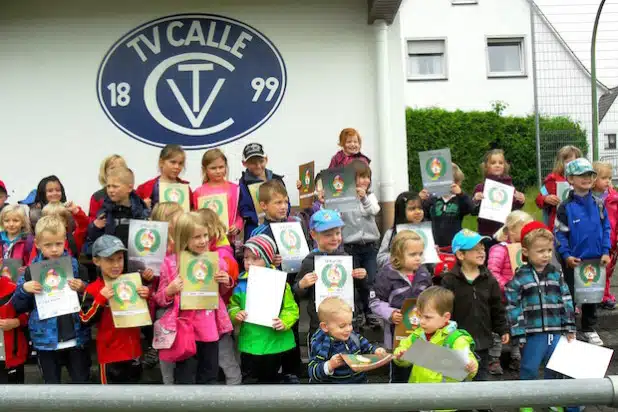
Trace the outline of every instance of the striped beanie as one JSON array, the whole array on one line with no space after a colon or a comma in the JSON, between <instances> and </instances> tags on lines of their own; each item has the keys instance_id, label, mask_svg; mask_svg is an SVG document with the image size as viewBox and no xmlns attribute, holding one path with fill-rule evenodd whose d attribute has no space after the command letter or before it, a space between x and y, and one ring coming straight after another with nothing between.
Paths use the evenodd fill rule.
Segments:
<instances>
[{"instance_id":1,"label":"striped beanie","mask_svg":"<svg viewBox=\"0 0 618 412\"><path fill-rule=\"evenodd\" d=\"M252 237L245 242L244 247L249 249L253 253L258 256L265 261L268 266L272 264L274 257L276 253L276 244L272 238L264 234L260 234Z\"/></svg>"}]
</instances>

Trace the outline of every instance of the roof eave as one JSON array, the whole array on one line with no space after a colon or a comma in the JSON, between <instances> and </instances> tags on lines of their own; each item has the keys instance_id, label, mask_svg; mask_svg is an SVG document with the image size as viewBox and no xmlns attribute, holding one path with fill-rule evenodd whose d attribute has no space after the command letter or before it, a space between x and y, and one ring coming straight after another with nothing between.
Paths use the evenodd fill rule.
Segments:
<instances>
[{"instance_id":1,"label":"roof eave","mask_svg":"<svg viewBox=\"0 0 618 412\"><path fill-rule=\"evenodd\" d=\"M396 16L402 2L402 0L368 0L368 20L369 24L373 24L377 20L384 20L388 25L392 24Z\"/></svg>"}]
</instances>

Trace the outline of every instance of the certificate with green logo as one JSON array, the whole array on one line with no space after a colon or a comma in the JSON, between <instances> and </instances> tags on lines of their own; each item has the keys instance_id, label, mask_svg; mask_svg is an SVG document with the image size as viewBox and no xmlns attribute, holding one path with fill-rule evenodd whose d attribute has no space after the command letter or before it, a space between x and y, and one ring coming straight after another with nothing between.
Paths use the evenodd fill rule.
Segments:
<instances>
[{"instance_id":1,"label":"certificate with green logo","mask_svg":"<svg viewBox=\"0 0 618 412\"><path fill-rule=\"evenodd\" d=\"M129 273L122 275L115 279L105 279L105 285L113 289L114 295L109 301L110 308L112 312L113 321L116 328L126 328L146 326L152 324L152 322L148 308L147 301L139 296L137 290L142 284L140 273Z\"/></svg>"},{"instance_id":2,"label":"certificate with green logo","mask_svg":"<svg viewBox=\"0 0 618 412\"><path fill-rule=\"evenodd\" d=\"M168 223L164 222L137 220L130 220L129 224L128 249L128 271L133 272L143 271L147 268L151 268L157 277L160 273L160 268L166 255L168 238Z\"/></svg>"},{"instance_id":3,"label":"certificate with green logo","mask_svg":"<svg viewBox=\"0 0 618 412\"><path fill-rule=\"evenodd\" d=\"M219 258L217 253L213 252L209 252L199 255L195 255L190 252L183 252L180 259L179 274L182 277L184 284L181 294L180 302L181 310L211 310L218 309L219 305L219 286L215 279L215 275L219 269Z\"/></svg>"},{"instance_id":4,"label":"certificate with green logo","mask_svg":"<svg viewBox=\"0 0 618 412\"><path fill-rule=\"evenodd\" d=\"M271 223L271 227L278 249L279 254L282 258L282 271L289 273L298 273L303 259L309 254L309 250L302 227L300 222L283 222L281 223Z\"/></svg>"},{"instance_id":5,"label":"certificate with green logo","mask_svg":"<svg viewBox=\"0 0 618 412\"><path fill-rule=\"evenodd\" d=\"M30 271L32 278L40 283L43 289L42 293L34 295L39 318L42 320L68 314L80 312L80 303L77 293L69 287L68 281L74 277L71 258L66 256L59 259L51 260L44 260L30 265Z\"/></svg>"},{"instance_id":6,"label":"certificate with green logo","mask_svg":"<svg viewBox=\"0 0 618 412\"><path fill-rule=\"evenodd\" d=\"M450 148L438 150L419 152L419 158L423 187L430 193L436 196L443 196L451 193L451 186L453 183L453 174Z\"/></svg>"},{"instance_id":7,"label":"certificate with green logo","mask_svg":"<svg viewBox=\"0 0 618 412\"><path fill-rule=\"evenodd\" d=\"M318 278L315 284L315 297L316 311L322 301L328 297L335 296L339 297L348 303L354 311L354 290L352 274L353 268L353 261L352 256L315 256L315 272Z\"/></svg>"}]
</instances>

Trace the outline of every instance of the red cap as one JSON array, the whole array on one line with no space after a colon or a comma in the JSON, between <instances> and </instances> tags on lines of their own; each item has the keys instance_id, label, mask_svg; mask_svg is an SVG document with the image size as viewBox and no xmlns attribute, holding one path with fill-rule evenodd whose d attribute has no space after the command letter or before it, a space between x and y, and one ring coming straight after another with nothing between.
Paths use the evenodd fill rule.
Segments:
<instances>
[{"instance_id":1,"label":"red cap","mask_svg":"<svg viewBox=\"0 0 618 412\"><path fill-rule=\"evenodd\" d=\"M1 179L0 182L0 188L2 188L8 195L8 192L4 183Z\"/></svg>"},{"instance_id":2,"label":"red cap","mask_svg":"<svg viewBox=\"0 0 618 412\"><path fill-rule=\"evenodd\" d=\"M543 223L538 221L533 221L523 226L521 233L520 239L523 243L524 237L527 235L532 231L539 229L544 229L551 232L549 228Z\"/></svg>"}]
</instances>

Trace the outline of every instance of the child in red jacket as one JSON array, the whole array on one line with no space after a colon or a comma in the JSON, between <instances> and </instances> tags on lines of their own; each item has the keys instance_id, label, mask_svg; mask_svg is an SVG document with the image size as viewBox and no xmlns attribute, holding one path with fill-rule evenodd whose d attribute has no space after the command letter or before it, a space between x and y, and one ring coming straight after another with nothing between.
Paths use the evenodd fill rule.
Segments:
<instances>
[{"instance_id":1,"label":"child in red jacket","mask_svg":"<svg viewBox=\"0 0 618 412\"><path fill-rule=\"evenodd\" d=\"M158 163L161 174L157 177L146 182L137 187L136 194L143 199L149 209L151 209L160 201L159 196L159 182L189 184L189 182L181 179L179 175L185 168L186 155L184 149L179 145L175 145L171 144L166 146L161 150ZM189 187L189 201L191 205L191 209L195 209L193 202L193 194Z\"/></svg>"},{"instance_id":2,"label":"child in red jacket","mask_svg":"<svg viewBox=\"0 0 618 412\"><path fill-rule=\"evenodd\" d=\"M5 359L0 362L0 384L24 384L24 365L28 356L28 343L24 331L28 325L28 314L22 314L17 316L14 308L10 301L16 288L16 284L8 276L0 276L0 327L3 331L4 349Z\"/></svg>"},{"instance_id":3,"label":"child in red jacket","mask_svg":"<svg viewBox=\"0 0 618 412\"><path fill-rule=\"evenodd\" d=\"M536 203L539 208L543 210L543 220L550 230L553 231L557 208L561 201L557 192L557 183L562 182L567 182L564 173L566 164L575 159L583 156L581 150L572 145L568 145L561 148L557 153L553 171L545 179L539 193L536 198Z\"/></svg>"}]
</instances>

